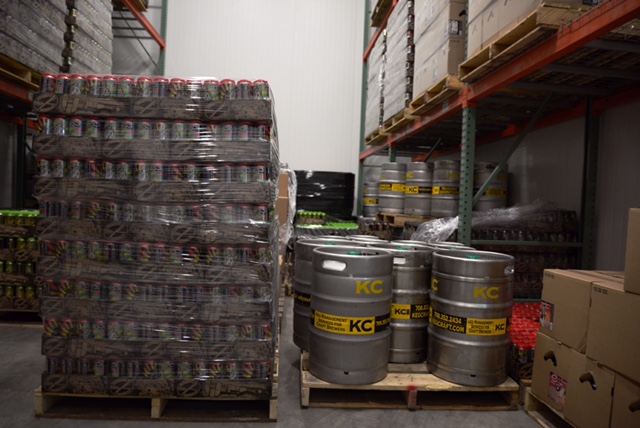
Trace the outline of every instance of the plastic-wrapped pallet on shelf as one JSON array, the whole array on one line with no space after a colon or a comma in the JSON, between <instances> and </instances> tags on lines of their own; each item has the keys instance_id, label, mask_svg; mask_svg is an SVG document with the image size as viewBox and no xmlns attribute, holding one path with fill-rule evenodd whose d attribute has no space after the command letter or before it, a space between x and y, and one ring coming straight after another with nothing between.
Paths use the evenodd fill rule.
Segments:
<instances>
[{"instance_id":1,"label":"plastic-wrapped pallet on shelf","mask_svg":"<svg viewBox=\"0 0 640 428\"><path fill-rule=\"evenodd\" d=\"M386 32L383 31L379 38L376 41L369 57L368 66L367 95L365 121L365 135L368 136L378 130L382 124L382 120L384 104L382 89L384 84L386 56Z\"/></svg>"},{"instance_id":2,"label":"plastic-wrapped pallet on shelf","mask_svg":"<svg viewBox=\"0 0 640 428\"><path fill-rule=\"evenodd\" d=\"M413 92L414 50L414 0L401 0L394 8L387 23L387 53L386 70L383 88L384 108L383 119L385 123L406 108L412 100Z\"/></svg>"},{"instance_id":3,"label":"plastic-wrapped pallet on shelf","mask_svg":"<svg viewBox=\"0 0 640 428\"><path fill-rule=\"evenodd\" d=\"M64 59L63 71L78 73L92 73L105 74L111 72L112 65L113 35L111 20L113 6L111 2L103 2L98 0L80 1L71 0L66 2L69 8L69 14L66 19L67 29L65 36L66 45L62 55Z\"/></svg>"},{"instance_id":4,"label":"plastic-wrapped pallet on shelf","mask_svg":"<svg viewBox=\"0 0 640 428\"><path fill-rule=\"evenodd\" d=\"M44 284L40 310L44 323L42 350L48 362L42 377L42 392L102 396L268 400L275 394L275 384L278 311L278 226L273 217L279 164L275 121L267 82L170 79L96 77L68 79L60 76L46 76L34 107L39 116L40 131L33 141L40 171L34 188L43 218L37 229L42 242L38 270ZM122 108L133 105L156 108Z\"/></svg>"},{"instance_id":5,"label":"plastic-wrapped pallet on shelf","mask_svg":"<svg viewBox=\"0 0 640 428\"><path fill-rule=\"evenodd\" d=\"M0 210L0 311L23 312L37 312L42 288L35 276L36 270L36 262L39 252L39 242L35 236L38 217L38 212L30 210Z\"/></svg>"}]
</instances>

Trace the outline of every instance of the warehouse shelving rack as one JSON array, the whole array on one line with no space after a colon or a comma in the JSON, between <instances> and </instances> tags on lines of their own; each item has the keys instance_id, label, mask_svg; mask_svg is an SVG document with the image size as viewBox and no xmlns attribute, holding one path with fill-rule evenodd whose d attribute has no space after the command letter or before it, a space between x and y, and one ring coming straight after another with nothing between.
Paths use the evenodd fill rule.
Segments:
<instances>
[{"instance_id":1,"label":"warehouse shelving rack","mask_svg":"<svg viewBox=\"0 0 640 428\"><path fill-rule=\"evenodd\" d=\"M544 35L540 41L527 47L492 69L489 60L489 71L479 76L472 73L462 79L466 86L445 102L426 113L413 117L405 112L412 122L390 133L378 144L365 148L363 125L361 135L360 166L370 156L387 154L392 162L398 155L411 156L414 161L425 161L433 151L433 156L461 152L461 179L458 240L467 245L558 245L582 247L582 269L591 268L593 258L595 198L597 167L599 114L604 110L640 99L640 0L604 0L575 19ZM491 177L491 181L506 164L510 156L530 131L581 117L585 118L585 149L582 204L582 243L559 243L471 240L471 223L473 202L478 199L490 181L474 195L473 190L473 174L476 146L511 137L516 137ZM366 20L363 80L363 104L366 99L366 63L371 49L397 2L393 0L375 35L369 40Z\"/></svg>"}]
</instances>

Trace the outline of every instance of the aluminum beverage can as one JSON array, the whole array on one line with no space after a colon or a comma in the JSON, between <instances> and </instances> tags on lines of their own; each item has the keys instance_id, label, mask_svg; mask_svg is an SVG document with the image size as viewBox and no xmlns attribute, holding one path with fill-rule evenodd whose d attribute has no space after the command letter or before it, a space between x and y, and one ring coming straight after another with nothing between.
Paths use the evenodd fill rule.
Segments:
<instances>
[{"instance_id":1,"label":"aluminum beverage can","mask_svg":"<svg viewBox=\"0 0 640 428\"><path fill-rule=\"evenodd\" d=\"M255 215L254 220L258 222L268 222L269 220L269 209L267 205L257 205L255 209Z\"/></svg>"},{"instance_id":2,"label":"aluminum beverage can","mask_svg":"<svg viewBox=\"0 0 640 428\"><path fill-rule=\"evenodd\" d=\"M220 82L221 83L222 95L224 99L228 100L232 100L237 99L237 93L236 82L231 79L225 79Z\"/></svg>"},{"instance_id":3,"label":"aluminum beverage can","mask_svg":"<svg viewBox=\"0 0 640 428\"><path fill-rule=\"evenodd\" d=\"M87 94L91 96L96 97L101 95L102 77L97 75L89 75L86 80L87 90Z\"/></svg>"},{"instance_id":4,"label":"aluminum beverage can","mask_svg":"<svg viewBox=\"0 0 640 428\"><path fill-rule=\"evenodd\" d=\"M140 205L138 206L137 207L137 211L136 220L138 221L147 222L151 222L153 219L153 211L152 206L148 205Z\"/></svg>"},{"instance_id":5,"label":"aluminum beverage can","mask_svg":"<svg viewBox=\"0 0 640 428\"><path fill-rule=\"evenodd\" d=\"M236 140L239 141L245 142L250 140L250 136L251 124L249 123L244 122L239 124L236 128L235 135Z\"/></svg>"},{"instance_id":6,"label":"aluminum beverage can","mask_svg":"<svg viewBox=\"0 0 640 428\"><path fill-rule=\"evenodd\" d=\"M118 79L114 76L107 75L102 78L101 89L101 93L103 97L113 97L117 96L118 92Z\"/></svg>"},{"instance_id":7,"label":"aluminum beverage can","mask_svg":"<svg viewBox=\"0 0 640 428\"><path fill-rule=\"evenodd\" d=\"M256 367L254 362L252 361L243 361L242 363L241 378L246 379L252 379L256 377Z\"/></svg>"},{"instance_id":8,"label":"aluminum beverage can","mask_svg":"<svg viewBox=\"0 0 640 428\"><path fill-rule=\"evenodd\" d=\"M65 176L66 172L66 163L64 159L60 158L55 158L51 163L51 176L57 178L61 178Z\"/></svg>"},{"instance_id":9,"label":"aluminum beverage can","mask_svg":"<svg viewBox=\"0 0 640 428\"><path fill-rule=\"evenodd\" d=\"M174 295L175 299L174 299L176 303L183 304L187 302L188 300L188 290L187 286L183 285L178 285L175 289Z\"/></svg>"},{"instance_id":10,"label":"aluminum beverage can","mask_svg":"<svg viewBox=\"0 0 640 428\"><path fill-rule=\"evenodd\" d=\"M252 180L250 181L255 182L266 182L268 179L268 168L266 164L256 164L252 169L253 173Z\"/></svg>"},{"instance_id":11,"label":"aluminum beverage can","mask_svg":"<svg viewBox=\"0 0 640 428\"><path fill-rule=\"evenodd\" d=\"M130 97L134 96L135 90L135 80L130 77L126 76L122 76L118 78L117 96L122 97Z\"/></svg>"},{"instance_id":12,"label":"aluminum beverage can","mask_svg":"<svg viewBox=\"0 0 640 428\"><path fill-rule=\"evenodd\" d=\"M154 85L153 88L153 97L158 98L164 98L168 96L169 83L169 79L160 77L153 80Z\"/></svg>"},{"instance_id":13,"label":"aluminum beverage can","mask_svg":"<svg viewBox=\"0 0 640 428\"><path fill-rule=\"evenodd\" d=\"M102 260L107 262L116 261L117 257L117 248L115 243L109 242L105 242L107 243L102 244Z\"/></svg>"},{"instance_id":14,"label":"aluminum beverage can","mask_svg":"<svg viewBox=\"0 0 640 428\"><path fill-rule=\"evenodd\" d=\"M206 125L205 137L209 138L214 141L218 141L221 140L222 136L222 128L221 124L216 122L217 123L210 123Z\"/></svg>"},{"instance_id":15,"label":"aluminum beverage can","mask_svg":"<svg viewBox=\"0 0 640 428\"><path fill-rule=\"evenodd\" d=\"M272 293L271 287L268 285L258 285L255 289L255 295L258 301L271 301Z\"/></svg>"},{"instance_id":16,"label":"aluminum beverage can","mask_svg":"<svg viewBox=\"0 0 640 428\"><path fill-rule=\"evenodd\" d=\"M145 181L149 181L149 177L148 166L145 162L137 162L135 165L135 171L134 176L136 181L145 182Z\"/></svg>"},{"instance_id":17,"label":"aluminum beverage can","mask_svg":"<svg viewBox=\"0 0 640 428\"><path fill-rule=\"evenodd\" d=\"M120 359L115 359L110 361L110 374L112 378L119 378L125 375L126 371L125 373L126 367L124 361Z\"/></svg>"},{"instance_id":18,"label":"aluminum beverage can","mask_svg":"<svg viewBox=\"0 0 640 428\"><path fill-rule=\"evenodd\" d=\"M253 138L254 138L260 141L268 141L270 136L270 133L268 124L264 123L257 123L253 128L252 133Z\"/></svg>"},{"instance_id":19,"label":"aluminum beverage can","mask_svg":"<svg viewBox=\"0 0 640 428\"><path fill-rule=\"evenodd\" d=\"M102 245L102 243L98 241L92 241L89 245L88 257L90 260L101 261L103 260Z\"/></svg>"},{"instance_id":20,"label":"aluminum beverage can","mask_svg":"<svg viewBox=\"0 0 640 428\"><path fill-rule=\"evenodd\" d=\"M70 78L68 75L64 74L60 74L56 76L55 80L54 93L60 95L67 93L68 93L68 87Z\"/></svg>"},{"instance_id":21,"label":"aluminum beverage can","mask_svg":"<svg viewBox=\"0 0 640 428\"><path fill-rule=\"evenodd\" d=\"M236 362L232 361L226 363L226 366L227 378L230 379L234 380L239 378L239 374L238 365Z\"/></svg>"},{"instance_id":22,"label":"aluminum beverage can","mask_svg":"<svg viewBox=\"0 0 640 428\"><path fill-rule=\"evenodd\" d=\"M174 223L181 223L185 222L186 218L186 210L184 206L175 206L171 208L171 221Z\"/></svg>"},{"instance_id":23,"label":"aluminum beverage can","mask_svg":"<svg viewBox=\"0 0 640 428\"><path fill-rule=\"evenodd\" d=\"M182 164L175 163L171 163L166 165L165 174L165 178L170 181L181 181L185 178L183 169Z\"/></svg>"},{"instance_id":24,"label":"aluminum beverage can","mask_svg":"<svg viewBox=\"0 0 640 428\"><path fill-rule=\"evenodd\" d=\"M226 205L222 208L221 213L221 221L224 223L236 223L237 221L236 207L233 205Z\"/></svg>"},{"instance_id":25,"label":"aluminum beverage can","mask_svg":"<svg viewBox=\"0 0 640 428\"><path fill-rule=\"evenodd\" d=\"M252 97L252 82L247 80L239 80L237 83L237 99L245 100L253 98Z\"/></svg>"},{"instance_id":26,"label":"aluminum beverage can","mask_svg":"<svg viewBox=\"0 0 640 428\"><path fill-rule=\"evenodd\" d=\"M116 202L109 202L103 207L104 216L106 220L115 221L119 221L121 218L119 206Z\"/></svg>"},{"instance_id":27,"label":"aluminum beverage can","mask_svg":"<svg viewBox=\"0 0 640 428\"><path fill-rule=\"evenodd\" d=\"M122 336L120 322L116 320L112 320L108 322L107 327L107 336L109 340L120 340Z\"/></svg>"},{"instance_id":28,"label":"aluminum beverage can","mask_svg":"<svg viewBox=\"0 0 640 428\"><path fill-rule=\"evenodd\" d=\"M39 212L41 217L46 218L52 216L50 212L50 209L51 201L42 200L40 201L39 202Z\"/></svg>"},{"instance_id":29,"label":"aluminum beverage can","mask_svg":"<svg viewBox=\"0 0 640 428\"><path fill-rule=\"evenodd\" d=\"M104 160L102 164L102 169L103 177L108 180L112 180L117 178L117 168L115 164L113 162Z\"/></svg>"},{"instance_id":30,"label":"aluminum beverage can","mask_svg":"<svg viewBox=\"0 0 640 428\"><path fill-rule=\"evenodd\" d=\"M127 377L135 378L139 378L143 373L143 369L142 365L139 360L128 360L126 363L126 373Z\"/></svg>"},{"instance_id":31,"label":"aluminum beverage can","mask_svg":"<svg viewBox=\"0 0 640 428\"><path fill-rule=\"evenodd\" d=\"M53 135L60 136L65 136L67 130L67 126L66 119L64 116L58 116L53 119Z\"/></svg>"},{"instance_id":32,"label":"aluminum beverage can","mask_svg":"<svg viewBox=\"0 0 640 428\"><path fill-rule=\"evenodd\" d=\"M191 221L196 223L200 223L204 221L204 213L203 209L201 205L194 205L190 207L189 206L189 210L188 217Z\"/></svg>"},{"instance_id":33,"label":"aluminum beverage can","mask_svg":"<svg viewBox=\"0 0 640 428\"><path fill-rule=\"evenodd\" d=\"M170 80L169 87L169 98L183 98L185 94L185 80L178 78L174 78Z\"/></svg>"},{"instance_id":34,"label":"aluminum beverage can","mask_svg":"<svg viewBox=\"0 0 640 428\"><path fill-rule=\"evenodd\" d=\"M171 264L182 264L184 260L183 259L182 247L180 246L171 246L168 250L168 262Z\"/></svg>"},{"instance_id":35,"label":"aluminum beverage can","mask_svg":"<svg viewBox=\"0 0 640 428\"><path fill-rule=\"evenodd\" d=\"M187 139L192 140L199 140L201 137L201 132L202 126L199 122L195 121L193 121L188 123L187 128Z\"/></svg>"},{"instance_id":36,"label":"aluminum beverage can","mask_svg":"<svg viewBox=\"0 0 640 428\"><path fill-rule=\"evenodd\" d=\"M191 246L189 247L188 248L188 257L187 261L192 264L199 264L200 260L200 249L196 246Z\"/></svg>"},{"instance_id":37,"label":"aluminum beverage can","mask_svg":"<svg viewBox=\"0 0 640 428\"><path fill-rule=\"evenodd\" d=\"M39 93L55 93L55 89L56 79L55 75L48 73L42 73L40 81L40 86Z\"/></svg>"},{"instance_id":38,"label":"aluminum beverage can","mask_svg":"<svg viewBox=\"0 0 640 428\"><path fill-rule=\"evenodd\" d=\"M109 285L109 296L108 300L112 302L122 301L122 294L123 290L122 289L123 287L121 283L118 282L114 282Z\"/></svg>"},{"instance_id":39,"label":"aluminum beverage can","mask_svg":"<svg viewBox=\"0 0 640 428\"><path fill-rule=\"evenodd\" d=\"M167 360L165 361L159 361L157 365L159 374L162 379L174 379L175 377L175 371L174 366L172 361Z\"/></svg>"},{"instance_id":40,"label":"aluminum beverage can","mask_svg":"<svg viewBox=\"0 0 640 428\"><path fill-rule=\"evenodd\" d=\"M222 99L222 88L220 82L217 80L205 80L203 84L203 98L208 101L218 101Z\"/></svg>"},{"instance_id":41,"label":"aluminum beverage can","mask_svg":"<svg viewBox=\"0 0 640 428\"><path fill-rule=\"evenodd\" d=\"M108 139L114 139L118 138L118 123L117 119L113 118L108 118L104 120L103 138Z\"/></svg>"},{"instance_id":42,"label":"aluminum beverage can","mask_svg":"<svg viewBox=\"0 0 640 428\"><path fill-rule=\"evenodd\" d=\"M138 244L138 251L137 258L138 256L138 261L142 263L147 263L151 262L152 257L151 244L143 242L139 243Z\"/></svg>"},{"instance_id":43,"label":"aluminum beverage can","mask_svg":"<svg viewBox=\"0 0 640 428\"><path fill-rule=\"evenodd\" d=\"M91 326L92 331L92 335L94 339L106 339L107 335L107 327L105 321L101 319L97 319L92 321Z\"/></svg>"},{"instance_id":44,"label":"aluminum beverage can","mask_svg":"<svg viewBox=\"0 0 640 428\"><path fill-rule=\"evenodd\" d=\"M123 262L133 262L134 260L133 245L129 243L122 243L119 247L119 260Z\"/></svg>"},{"instance_id":45,"label":"aluminum beverage can","mask_svg":"<svg viewBox=\"0 0 640 428\"><path fill-rule=\"evenodd\" d=\"M129 301L135 300L136 294L137 296L137 292L138 286L134 283L130 283L123 286L123 299Z\"/></svg>"},{"instance_id":46,"label":"aluminum beverage can","mask_svg":"<svg viewBox=\"0 0 640 428\"><path fill-rule=\"evenodd\" d=\"M103 286L101 281L93 281L90 285L90 299L96 301L101 301L103 298Z\"/></svg>"},{"instance_id":47,"label":"aluminum beverage can","mask_svg":"<svg viewBox=\"0 0 640 428\"><path fill-rule=\"evenodd\" d=\"M90 219L101 219L101 206L99 202L95 201L91 201L86 205L85 218Z\"/></svg>"},{"instance_id":48,"label":"aluminum beverage can","mask_svg":"<svg viewBox=\"0 0 640 428\"><path fill-rule=\"evenodd\" d=\"M136 124L136 138L142 140L151 140L153 132L152 131L152 126L151 122L144 120L139 120Z\"/></svg>"},{"instance_id":49,"label":"aluminum beverage can","mask_svg":"<svg viewBox=\"0 0 640 428\"><path fill-rule=\"evenodd\" d=\"M3 287L4 292L4 296L11 298L15 297L15 289L13 286L7 285ZM14 264L11 262L7 262L5 263L10 263Z\"/></svg>"},{"instance_id":50,"label":"aluminum beverage can","mask_svg":"<svg viewBox=\"0 0 640 428\"><path fill-rule=\"evenodd\" d=\"M107 376L106 375L106 361L103 359L98 359L93 361L93 372L94 376L101 377Z\"/></svg>"},{"instance_id":51,"label":"aluminum beverage can","mask_svg":"<svg viewBox=\"0 0 640 428\"><path fill-rule=\"evenodd\" d=\"M84 178L100 178L101 174L101 169L96 160L94 159L86 159L84 163L83 174Z\"/></svg>"},{"instance_id":52,"label":"aluminum beverage can","mask_svg":"<svg viewBox=\"0 0 640 428\"><path fill-rule=\"evenodd\" d=\"M24 286L16 286L15 289L15 295L16 299L25 299L25 290ZM18 274L22 274L24 272L20 272L20 270L19 269ZM18 266L20 263L22 262L18 262Z\"/></svg>"},{"instance_id":53,"label":"aluminum beverage can","mask_svg":"<svg viewBox=\"0 0 640 428\"><path fill-rule=\"evenodd\" d=\"M67 122L67 128L66 135L72 137L83 137L83 121L81 117L74 116L70 118Z\"/></svg>"},{"instance_id":54,"label":"aluminum beverage can","mask_svg":"<svg viewBox=\"0 0 640 428\"><path fill-rule=\"evenodd\" d=\"M130 140L135 139L135 135L136 131L135 126L135 121L128 119L124 119L119 122L119 137L126 140Z\"/></svg>"},{"instance_id":55,"label":"aluminum beverage can","mask_svg":"<svg viewBox=\"0 0 640 428\"><path fill-rule=\"evenodd\" d=\"M43 323L44 329L44 336L54 336L58 335L59 331L59 323L57 319L51 318L45 318Z\"/></svg>"},{"instance_id":56,"label":"aluminum beverage can","mask_svg":"<svg viewBox=\"0 0 640 428\"><path fill-rule=\"evenodd\" d=\"M201 80L191 79L186 81L186 97L192 99L198 99L202 97L202 91L203 83Z\"/></svg>"},{"instance_id":57,"label":"aluminum beverage can","mask_svg":"<svg viewBox=\"0 0 640 428\"><path fill-rule=\"evenodd\" d=\"M186 140L187 138L187 126L184 122L180 121L175 121L172 123L171 130L171 139L174 140Z\"/></svg>"},{"instance_id":58,"label":"aluminum beverage can","mask_svg":"<svg viewBox=\"0 0 640 428\"><path fill-rule=\"evenodd\" d=\"M33 300L37 298L36 297L35 288L32 286L28 286L26 287L25 288L25 299L29 300Z\"/></svg>"},{"instance_id":59,"label":"aluminum beverage can","mask_svg":"<svg viewBox=\"0 0 640 428\"><path fill-rule=\"evenodd\" d=\"M253 82L253 99L269 99L269 85L267 81L263 80L257 80Z\"/></svg>"},{"instance_id":60,"label":"aluminum beverage can","mask_svg":"<svg viewBox=\"0 0 640 428\"><path fill-rule=\"evenodd\" d=\"M42 158L38 158L37 165L37 170L38 176L43 177L50 177L51 175L50 163L48 159Z\"/></svg>"},{"instance_id":61,"label":"aluminum beverage can","mask_svg":"<svg viewBox=\"0 0 640 428\"><path fill-rule=\"evenodd\" d=\"M153 131L153 137L158 140L166 140L170 139L171 134L168 126L166 121L161 120L157 120L152 123Z\"/></svg>"},{"instance_id":62,"label":"aluminum beverage can","mask_svg":"<svg viewBox=\"0 0 640 428\"><path fill-rule=\"evenodd\" d=\"M84 218L85 212L85 204L81 201L74 201L71 205L69 214L70 218L76 220L80 220Z\"/></svg>"},{"instance_id":63,"label":"aluminum beverage can","mask_svg":"<svg viewBox=\"0 0 640 428\"><path fill-rule=\"evenodd\" d=\"M132 204L123 204L125 205L121 205L121 217L122 221L128 222L132 222L135 221L135 206Z\"/></svg>"},{"instance_id":64,"label":"aluminum beverage can","mask_svg":"<svg viewBox=\"0 0 640 428\"><path fill-rule=\"evenodd\" d=\"M62 360L61 358L62 367L62 371L61 369L62 374L65 374L70 375L74 373L74 360L71 358L63 358Z\"/></svg>"},{"instance_id":65,"label":"aluminum beverage can","mask_svg":"<svg viewBox=\"0 0 640 428\"><path fill-rule=\"evenodd\" d=\"M232 122L225 122L221 124L221 132L220 139L224 141L233 141L235 137L234 127L234 123Z\"/></svg>"},{"instance_id":66,"label":"aluminum beverage can","mask_svg":"<svg viewBox=\"0 0 640 428\"><path fill-rule=\"evenodd\" d=\"M50 135L54 133L53 130L53 120L50 116L44 115L39 115L37 124L38 128L38 132L39 134Z\"/></svg>"},{"instance_id":67,"label":"aluminum beverage can","mask_svg":"<svg viewBox=\"0 0 640 428\"><path fill-rule=\"evenodd\" d=\"M70 318L67 318L60 320L59 327L59 335L62 337L69 337L73 336L74 330L74 321Z\"/></svg>"},{"instance_id":68,"label":"aluminum beverage can","mask_svg":"<svg viewBox=\"0 0 640 428\"><path fill-rule=\"evenodd\" d=\"M47 366L46 369L48 374L59 374L61 370L60 367L60 362L58 358L52 357L46 357L46 362Z\"/></svg>"},{"instance_id":69,"label":"aluminum beverage can","mask_svg":"<svg viewBox=\"0 0 640 428\"><path fill-rule=\"evenodd\" d=\"M68 171L67 176L70 178L81 178L83 174L83 165L81 161L79 159L75 158L71 158L68 162Z\"/></svg>"},{"instance_id":70,"label":"aluminum beverage can","mask_svg":"<svg viewBox=\"0 0 640 428\"><path fill-rule=\"evenodd\" d=\"M252 340L255 338L256 334L256 330L255 325L247 323L248 324L243 324L238 328L239 340L248 341Z\"/></svg>"},{"instance_id":71,"label":"aluminum beverage can","mask_svg":"<svg viewBox=\"0 0 640 428\"><path fill-rule=\"evenodd\" d=\"M200 341L203 339L204 335L204 328L202 324L192 324L190 330L189 339L193 341Z\"/></svg>"},{"instance_id":72,"label":"aluminum beverage can","mask_svg":"<svg viewBox=\"0 0 640 428\"><path fill-rule=\"evenodd\" d=\"M192 379L193 377L193 365L191 362L187 361L181 361L176 364L176 368L177 378L180 379Z\"/></svg>"},{"instance_id":73,"label":"aluminum beverage can","mask_svg":"<svg viewBox=\"0 0 640 428\"><path fill-rule=\"evenodd\" d=\"M81 338L88 339L92 337L92 332L91 323L86 319L81 319L76 322L76 335Z\"/></svg>"},{"instance_id":74,"label":"aluminum beverage can","mask_svg":"<svg viewBox=\"0 0 640 428\"><path fill-rule=\"evenodd\" d=\"M153 360L145 360L142 364L142 375L146 378L154 378L157 376L158 372L157 366L157 362Z\"/></svg>"},{"instance_id":75,"label":"aluminum beverage can","mask_svg":"<svg viewBox=\"0 0 640 428\"><path fill-rule=\"evenodd\" d=\"M122 339L124 340L133 341L138 340L137 331L137 326L135 322L131 321L126 321L121 323Z\"/></svg>"},{"instance_id":76,"label":"aluminum beverage can","mask_svg":"<svg viewBox=\"0 0 640 428\"><path fill-rule=\"evenodd\" d=\"M152 261L155 263L163 263L166 261L167 257L167 253L166 246L161 243L157 243L152 246Z\"/></svg>"},{"instance_id":77,"label":"aluminum beverage can","mask_svg":"<svg viewBox=\"0 0 640 428\"><path fill-rule=\"evenodd\" d=\"M220 362L211 362L207 364L206 372L208 377L212 379L220 379L226 377L226 368L224 363Z\"/></svg>"},{"instance_id":78,"label":"aluminum beverage can","mask_svg":"<svg viewBox=\"0 0 640 428\"><path fill-rule=\"evenodd\" d=\"M69 245L68 241L62 240L56 242L56 256L62 260L64 260L68 257L69 251Z\"/></svg>"},{"instance_id":79,"label":"aluminum beverage can","mask_svg":"<svg viewBox=\"0 0 640 428\"><path fill-rule=\"evenodd\" d=\"M131 164L125 161L124 161L117 163L116 176L118 180L132 180L133 178L133 169Z\"/></svg>"},{"instance_id":80,"label":"aluminum beverage can","mask_svg":"<svg viewBox=\"0 0 640 428\"><path fill-rule=\"evenodd\" d=\"M163 181L164 175L164 166L162 162L153 162L149 167L149 180L153 182L159 182Z\"/></svg>"},{"instance_id":81,"label":"aluminum beverage can","mask_svg":"<svg viewBox=\"0 0 640 428\"><path fill-rule=\"evenodd\" d=\"M85 136L95 139L99 139L101 136L100 127L100 123L97 118L89 118L85 120L85 133L84 131Z\"/></svg>"},{"instance_id":82,"label":"aluminum beverage can","mask_svg":"<svg viewBox=\"0 0 640 428\"><path fill-rule=\"evenodd\" d=\"M206 263L213 266L220 265L221 263L221 256L219 247L215 246L209 246L207 249Z\"/></svg>"},{"instance_id":83,"label":"aluminum beverage can","mask_svg":"<svg viewBox=\"0 0 640 428\"><path fill-rule=\"evenodd\" d=\"M237 167L237 181L243 183L248 183L252 181L253 176L252 171L252 167L246 164L242 164Z\"/></svg>"},{"instance_id":84,"label":"aluminum beverage can","mask_svg":"<svg viewBox=\"0 0 640 428\"><path fill-rule=\"evenodd\" d=\"M77 74L73 74L75 75L71 75L68 84L67 93L74 95L83 95L87 93L87 87L86 80L84 76Z\"/></svg>"},{"instance_id":85,"label":"aluminum beverage can","mask_svg":"<svg viewBox=\"0 0 640 428\"><path fill-rule=\"evenodd\" d=\"M77 260L86 260L87 258L87 250L86 243L82 241L75 241L72 245L72 249L71 258Z\"/></svg>"},{"instance_id":86,"label":"aluminum beverage can","mask_svg":"<svg viewBox=\"0 0 640 428\"><path fill-rule=\"evenodd\" d=\"M136 88L136 96L141 97L152 97L154 92L152 79L144 76L139 76L136 82L137 87Z\"/></svg>"}]
</instances>

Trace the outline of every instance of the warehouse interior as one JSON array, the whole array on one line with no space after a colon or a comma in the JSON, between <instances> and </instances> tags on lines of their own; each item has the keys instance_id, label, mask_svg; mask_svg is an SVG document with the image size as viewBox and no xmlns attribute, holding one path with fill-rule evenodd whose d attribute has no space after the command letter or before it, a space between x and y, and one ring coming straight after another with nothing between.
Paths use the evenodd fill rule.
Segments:
<instances>
[{"instance_id":1,"label":"warehouse interior","mask_svg":"<svg viewBox=\"0 0 640 428\"><path fill-rule=\"evenodd\" d=\"M216 422L224 426L389 426L635 427L640 425L640 299L640 167L640 120L640 0L307 0L64 0L0 1L0 268L0 361L4 361L0 426L202 426Z\"/></svg>"}]
</instances>

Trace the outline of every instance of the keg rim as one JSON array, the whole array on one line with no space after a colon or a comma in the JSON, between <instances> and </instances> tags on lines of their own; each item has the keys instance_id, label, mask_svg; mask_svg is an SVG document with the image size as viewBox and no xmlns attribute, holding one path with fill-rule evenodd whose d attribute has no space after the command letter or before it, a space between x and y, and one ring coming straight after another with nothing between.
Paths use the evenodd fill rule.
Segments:
<instances>
[{"instance_id":1,"label":"keg rim","mask_svg":"<svg viewBox=\"0 0 640 428\"><path fill-rule=\"evenodd\" d=\"M382 258L391 257L392 255L391 251L383 249L378 249L373 247L363 246L357 246L320 246L313 249L313 252L319 254L326 256L337 256L349 258L367 257L368 258ZM363 252L375 252L375 254L348 254L349 251L362 253Z\"/></svg>"},{"instance_id":2,"label":"keg rim","mask_svg":"<svg viewBox=\"0 0 640 428\"><path fill-rule=\"evenodd\" d=\"M500 263L506 263L515 264L515 258L512 256L507 254L487 251L473 250L446 250L436 250L434 253L434 259L439 257L440 258L456 261L465 261L475 263L485 263L489 262ZM486 256L489 258L479 258L473 256Z\"/></svg>"}]
</instances>

